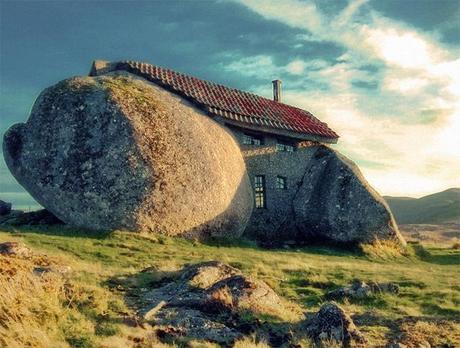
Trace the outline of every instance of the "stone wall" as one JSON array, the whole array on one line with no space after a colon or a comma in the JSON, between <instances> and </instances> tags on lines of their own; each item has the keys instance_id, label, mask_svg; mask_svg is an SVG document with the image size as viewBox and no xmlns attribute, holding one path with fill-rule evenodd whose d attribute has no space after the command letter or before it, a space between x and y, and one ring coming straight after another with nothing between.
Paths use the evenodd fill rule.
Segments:
<instances>
[{"instance_id":1,"label":"stone wall","mask_svg":"<svg viewBox=\"0 0 460 348\"><path fill-rule=\"evenodd\" d=\"M292 203L302 181L303 176L311 162L311 158L317 149L314 142L303 142L292 152L281 152L276 150L277 137L266 134L257 134L263 137L263 145L243 145L243 137L245 133L252 134L238 128L230 127L233 133L239 142L251 182L254 190L254 176L259 175L265 175L266 208L254 209L249 223L245 233L249 236L264 240L280 237L285 241L291 239L297 239L297 230L291 226L293 210ZM276 179L278 175L287 178L287 189L276 189Z\"/></svg>"},{"instance_id":2,"label":"stone wall","mask_svg":"<svg viewBox=\"0 0 460 348\"><path fill-rule=\"evenodd\" d=\"M356 165L344 156L325 145L309 141L298 142L293 152L277 151L277 141L287 142L278 136L269 134L252 133L263 140L261 145L244 145L244 134L251 134L250 131L235 127L229 126L240 145L253 190L255 185L255 176L264 175L266 207L254 209L245 232L246 236L256 239L266 245L278 245L292 242L292 244L329 240L335 243L370 243L377 239L393 240L401 244L405 243L399 232L390 210L383 199L367 182ZM286 189L276 188L277 176L285 177L287 185Z\"/></svg>"}]
</instances>

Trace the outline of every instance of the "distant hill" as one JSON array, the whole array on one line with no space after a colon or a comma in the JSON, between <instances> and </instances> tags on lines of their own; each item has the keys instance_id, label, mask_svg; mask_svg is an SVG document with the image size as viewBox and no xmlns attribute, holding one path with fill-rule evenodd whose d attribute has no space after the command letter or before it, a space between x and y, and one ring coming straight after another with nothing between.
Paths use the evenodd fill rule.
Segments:
<instances>
[{"instance_id":1,"label":"distant hill","mask_svg":"<svg viewBox=\"0 0 460 348\"><path fill-rule=\"evenodd\" d=\"M452 188L444 191L419 198L384 196L392 211L398 224L414 224L431 223L460 222L460 188Z\"/></svg>"}]
</instances>

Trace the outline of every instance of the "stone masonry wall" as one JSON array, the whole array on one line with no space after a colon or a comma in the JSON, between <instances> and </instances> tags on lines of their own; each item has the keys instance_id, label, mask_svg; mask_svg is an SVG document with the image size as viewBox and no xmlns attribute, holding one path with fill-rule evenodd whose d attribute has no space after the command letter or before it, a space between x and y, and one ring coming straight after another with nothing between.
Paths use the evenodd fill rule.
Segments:
<instances>
[{"instance_id":1,"label":"stone masonry wall","mask_svg":"<svg viewBox=\"0 0 460 348\"><path fill-rule=\"evenodd\" d=\"M263 133L263 145L243 145L243 135L247 132L238 128L231 127L232 132L237 139L243 154L251 183L254 190L254 176L259 175L265 175L266 208L254 208L253 213L247 227L245 234L256 239L277 242L273 239L281 238L285 241L291 239L297 239L297 232L292 224L293 218L293 199L301 184L303 176L311 162L311 158L316 150L315 143L303 142L292 152L282 152L276 150L277 138ZM287 180L287 189L276 189L276 176L284 176Z\"/></svg>"}]
</instances>

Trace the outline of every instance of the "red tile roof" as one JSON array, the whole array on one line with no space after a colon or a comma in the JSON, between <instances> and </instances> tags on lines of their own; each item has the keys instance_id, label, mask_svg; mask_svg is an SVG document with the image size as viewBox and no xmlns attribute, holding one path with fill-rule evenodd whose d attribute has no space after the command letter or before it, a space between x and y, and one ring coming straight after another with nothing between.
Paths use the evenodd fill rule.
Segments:
<instances>
[{"instance_id":1,"label":"red tile roof","mask_svg":"<svg viewBox=\"0 0 460 348\"><path fill-rule=\"evenodd\" d=\"M320 121L309 112L298 108L246 92L203 80L153 65L134 61L124 61L111 64L110 71L117 70L124 70L163 86L183 96L207 110L210 114L220 116L234 121L244 127L245 124L297 133L301 135L313 135L328 142L335 142L339 136L324 123Z\"/></svg>"}]
</instances>

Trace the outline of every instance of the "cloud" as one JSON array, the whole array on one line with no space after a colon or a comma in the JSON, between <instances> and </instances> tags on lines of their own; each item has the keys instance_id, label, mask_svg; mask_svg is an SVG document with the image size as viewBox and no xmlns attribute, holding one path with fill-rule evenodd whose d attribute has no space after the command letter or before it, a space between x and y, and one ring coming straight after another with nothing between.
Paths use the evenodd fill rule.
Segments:
<instances>
[{"instance_id":1,"label":"cloud","mask_svg":"<svg viewBox=\"0 0 460 348\"><path fill-rule=\"evenodd\" d=\"M224 70L233 72L237 72L243 75L250 77L257 77L261 76L274 75L279 70L274 64L271 56L263 55L259 55L257 56L245 57L238 60L235 60L229 64L226 64L221 66Z\"/></svg>"},{"instance_id":2,"label":"cloud","mask_svg":"<svg viewBox=\"0 0 460 348\"><path fill-rule=\"evenodd\" d=\"M302 60L298 59L291 62L286 66L286 70L290 73L294 75L300 75L305 72L304 71L306 67L307 63Z\"/></svg>"},{"instance_id":3,"label":"cloud","mask_svg":"<svg viewBox=\"0 0 460 348\"><path fill-rule=\"evenodd\" d=\"M460 60L435 40L436 36L421 32L403 23L386 18L372 9L366 1L351 1L340 13L324 14L313 4L292 0L283 1L282 5L277 1L251 1L241 1L249 8L265 18L278 21L293 27L305 30L305 34L299 34L297 39L314 42L331 42L343 46L346 51L333 62L318 59L312 60L307 57L295 57L281 66L276 66L276 72L287 72L291 74L285 84L285 102L308 109L325 121L341 135L338 148L357 162L370 182L382 193L397 195L421 195L454 186L460 187L460 136ZM269 95L267 86L253 86L253 91ZM320 84L327 88L315 88Z\"/></svg>"},{"instance_id":4,"label":"cloud","mask_svg":"<svg viewBox=\"0 0 460 348\"><path fill-rule=\"evenodd\" d=\"M371 49L373 49L376 56L389 64L393 64L402 68L411 69L424 68L434 63L433 56L435 49L431 46L423 39L415 33L401 30L399 31L394 28L383 29L381 28L371 28L365 25L362 29L362 34L365 38L365 43L369 45Z\"/></svg>"}]
</instances>

